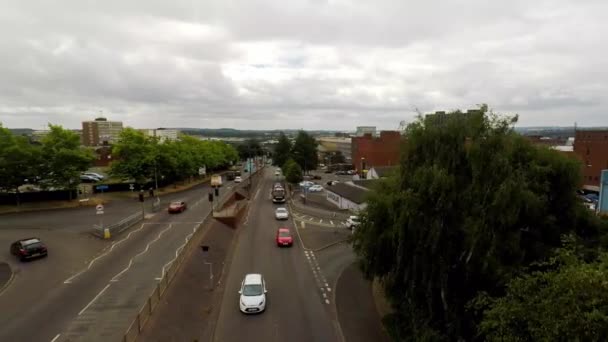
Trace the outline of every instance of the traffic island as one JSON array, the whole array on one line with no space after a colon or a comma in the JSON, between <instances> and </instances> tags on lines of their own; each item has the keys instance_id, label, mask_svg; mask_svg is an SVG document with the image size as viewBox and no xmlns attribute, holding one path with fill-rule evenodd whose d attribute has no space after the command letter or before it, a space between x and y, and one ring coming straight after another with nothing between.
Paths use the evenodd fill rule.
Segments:
<instances>
[{"instance_id":1,"label":"traffic island","mask_svg":"<svg viewBox=\"0 0 608 342\"><path fill-rule=\"evenodd\" d=\"M13 273L11 268L9 264L5 262L0 262L0 294L9 286L13 278Z\"/></svg>"},{"instance_id":2,"label":"traffic island","mask_svg":"<svg viewBox=\"0 0 608 342\"><path fill-rule=\"evenodd\" d=\"M300 237L305 248L315 251L319 251L330 247L340 243L348 243L352 235L351 231L344 228L335 228L319 227L309 224L304 221L300 221L296 220L295 223L297 227Z\"/></svg>"}]
</instances>

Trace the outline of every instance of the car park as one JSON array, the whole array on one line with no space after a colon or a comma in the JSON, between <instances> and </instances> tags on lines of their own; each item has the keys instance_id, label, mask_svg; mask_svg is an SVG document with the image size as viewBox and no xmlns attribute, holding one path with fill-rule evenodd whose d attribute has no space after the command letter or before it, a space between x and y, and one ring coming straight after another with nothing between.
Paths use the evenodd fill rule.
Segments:
<instances>
[{"instance_id":1,"label":"car park","mask_svg":"<svg viewBox=\"0 0 608 342\"><path fill-rule=\"evenodd\" d=\"M40 239L36 237L19 240L11 244L10 250L11 254L15 255L22 261L33 258L40 257L44 257L48 256L48 251L46 245L42 243Z\"/></svg>"},{"instance_id":2,"label":"car park","mask_svg":"<svg viewBox=\"0 0 608 342\"><path fill-rule=\"evenodd\" d=\"M313 192L318 192L323 191L324 188L320 185L315 184L315 185L310 186L308 189L308 191Z\"/></svg>"},{"instance_id":3,"label":"car park","mask_svg":"<svg viewBox=\"0 0 608 342\"><path fill-rule=\"evenodd\" d=\"M286 208L282 207L280 207L275 210L275 218L278 220L286 220L289 218L289 214Z\"/></svg>"},{"instance_id":4,"label":"car park","mask_svg":"<svg viewBox=\"0 0 608 342\"><path fill-rule=\"evenodd\" d=\"M264 312L266 305L266 295L267 291L265 282L261 274L247 274L242 282L240 290L237 292L240 294L239 303L240 312L247 314Z\"/></svg>"},{"instance_id":5,"label":"car park","mask_svg":"<svg viewBox=\"0 0 608 342\"><path fill-rule=\"evenodd\" d=\"M241 183L242 181L242 177L240 176L236 176L234 180L235 183Z\"/></svg>"},{"instance_id":6,"label":"car park","mask_svg":"<svg viewBox=\"0 0 608 342\"><path fill-rule=\"evenodd\" d=\"M288 228L282 227L277 230L276 239L275 239L277 246L281 247L284 246L292 246L293 244L293 236L292 236L290 231Z\"/></svg>"},{"instance_id":7,"label":"car park","mask_svg":"<svg viewBox=\"0 0 608 342\"><path fill-rule=\"evenodd\" d=\"M187 205L185 201L175 201L170 203L168 210L169 213L179 213L183 212L187 209Z\"/></svg>"}]
</instances>

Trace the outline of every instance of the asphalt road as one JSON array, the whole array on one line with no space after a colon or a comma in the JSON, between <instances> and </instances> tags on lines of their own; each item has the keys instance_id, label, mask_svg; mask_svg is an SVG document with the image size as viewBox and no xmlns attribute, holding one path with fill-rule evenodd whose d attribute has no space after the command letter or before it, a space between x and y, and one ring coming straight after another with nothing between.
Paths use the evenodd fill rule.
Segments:
<instances>
[{"instance_id":1,"label":"asphalt road","mask_svg":"<svg viewBox=\"0 0 608 342\"><path fill-rule=\"evenodd\" d=\"M0 297L0 320L3 324L0 330L0 341L66 341L105 341L120 340L147 297L151 294L164 265L174 260L176 250L194 230L212 208L206 197L211 188L206 185L166 197L165 202L175 198L185 199L189 204L189 209L182 214L170 215L164 209L119 238L94 259L86 263L68 276L60 272L61 278L53 267L41 267L63 252L53 249L53 244L49 244L49 257L24 264L33 275L30 281L19 287L11 285ZM41 215L47 214L65 222L79 218L80 209L48 213L36 213L30 223L40 219ZM22 214L22 220L27 221L32 213ZM48 222L49 225L60 227L62 223ZM221 192L225 193L230 184L226 184Z\"/></svg>"},{"instance_id":2,"label":"asphalt road","mask_svg":"<svg viewBox=\"0 0 608 342\"><path fill-rule=\"evenodd\" d=\"M272 203L269 194L274 178L272 170L266 170L262 181L257 191L248 215L243 224L243 231L239 234L232 262L229 268L224 295L215 327L214 340L224 342L249 340L266 341L337 341L336 332L337 321L332 318L330 302L323 297L319 284L313 276L313 271L302 246L292 225L292 220L279 222L274 219L274 209L279 206ZM245 315L240 312L238 302L239 298L238 291L243 278L248 273L261 273L265 278L268 290L266 311L256 315ZM278 248L274 241L276 230L281 226L286 226L291 228L296 240L292 248Z\"/></svg>"}]
</instances>

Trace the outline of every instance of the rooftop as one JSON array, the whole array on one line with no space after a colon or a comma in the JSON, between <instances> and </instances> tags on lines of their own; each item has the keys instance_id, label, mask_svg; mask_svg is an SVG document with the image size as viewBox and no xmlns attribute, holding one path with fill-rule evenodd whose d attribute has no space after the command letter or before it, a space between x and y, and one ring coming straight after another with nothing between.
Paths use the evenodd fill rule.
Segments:
<instances>
[{"instance_id":1,"label":"rooftop","mask_svg":"<svg viewBox=\"0 0 608 342\"><path fill-rule=\"evenodd\" d=\"M386 177L392 172L397 169L397 166L379 166L377 167L372 167L375 171L379 178L380 177Z\"/></svg>"},{"instance_id":2,"label":"rooftop","mask_svg":"<svg viewBox=\"0 0 608 342\"><path fill-rule=\"evenodd\" d=\"M343 183L337 183L332 186L327 187L326 190L349 200L357 204L361 204L365 202L366 197L369 191L360 187Z\"/></svg>"},{"instance_id":3,"label":"rooftop","mask_svg":"<svg viewBox=\"0 0 608 342\"><path fill-rule=\"evenodd\" d=\"M364 188L368 190L372 190L373 188L379 181L378 179L362 179L358 180L353 180L352 183L356 186Z\"/></svg>"}]
</instances>

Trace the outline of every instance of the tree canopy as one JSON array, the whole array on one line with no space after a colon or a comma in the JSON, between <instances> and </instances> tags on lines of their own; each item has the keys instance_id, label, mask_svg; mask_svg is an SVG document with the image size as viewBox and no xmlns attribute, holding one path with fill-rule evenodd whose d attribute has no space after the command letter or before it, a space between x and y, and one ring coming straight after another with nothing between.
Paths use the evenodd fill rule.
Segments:
<instances>
[{"instance_id":1,"label":"tree canopy","mask_svg":"<svg viewBox=\"0 0 608 342\"><path fill-rule=\"evenodd\" d=\"M261 156L265 154L265 152L261 145L259 141L255 139L247 139L242 143L237 145L238 154L241 160L244 160L250 157Z\"/></svg>"},{"instance_id":2,"label":"tree canopy","mask_svg":"<svg viewBox=\"0 0 608 342\"><path fill-rule=\"evenodd\" d=\"M285 134L281 132L279 137L278 142L275 148L273 156L273 164L276 166L282 167L291 156L291 152L292 146L290 141Z\"/></svg>"},{"instance_id":3,"label":"tree canopy","mask_svg":"<svg viewBox=\"0 0 608 342\"><path fill-rule=\"evenodd\" d=\"M478 312L466 308L481 291L493 296L503 295L508 282L530 264L546 258L561 244L561 236L573 232L582 241L597 241L598 229L577 200L575 192L581 179L578 161L562 156L556 151L532 145L512 130L516 117L494 115L484 105L475 115L466 115L458 111L447 115L443 121L420 118L408 126L398 175L382 180L370 198L361 223L354 236L354 247L360 259L360 265L367 276L380 278L396 312L386 320L393 322L391 333L398 340L472 340L478 337L477 330L481 317Z\"/></svg>"},{"instance_id":4,"label":"tree canopy","mask_svg":"<svg viewBox=\"0 0 608 342\"><path fill-rule=\"evenodd\" d=\"M318 144L315 138L306 132L302 130L297 133L297 135L291 151L291 157L305 172L309 170L314 170L317 168L318 162L317 146Z\"/></svg>"},{"instance_id":5,"label":"tree canopy","mask_svg":"<svg viewBox=\"0 0 608 342\"><path fill-rule=\"evenodd\" d=\"M283 173L285 176L286 180L290 183L294 184L299 182L302 181L303 177L302 170L298 164L292 159L289 159L284 165L282 169Z\"/></svg>"},{"instance_id":6,"label":"tree canopy","mask_svg":"<svg viewBox=\"0 0 608 342\"><path fill-rule=\"evenodd\" d=\"M113 175L127 179L133 179L140 185L156 178L168 182L181 180L198 175L199 168L205 166L208 170L212 170L226 167L238 161L237 151L231 146L221 141L215 141L201 140L190 136L182 135L178 141L166 141L161 143L157 138L146 136L141 132L131 128L126 128L121 133L119 140L113 147L114 160L111 171Z\"/></svg>"}]
</instances>

